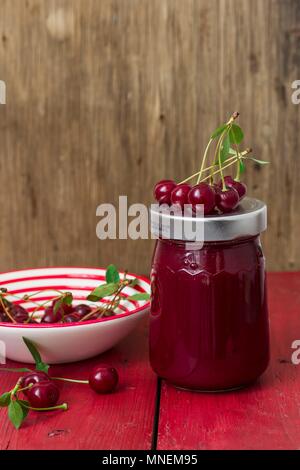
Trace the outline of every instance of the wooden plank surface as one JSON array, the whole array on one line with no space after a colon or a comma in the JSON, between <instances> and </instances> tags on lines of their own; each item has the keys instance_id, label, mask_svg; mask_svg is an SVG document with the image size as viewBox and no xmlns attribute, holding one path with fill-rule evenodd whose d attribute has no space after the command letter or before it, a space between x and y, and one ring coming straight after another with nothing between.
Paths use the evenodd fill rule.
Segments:
<instances>
[{"instance_id":1,"label":"wooden plank surface","mask_svg":"<svg viewBox=\"0 0 300 470\"><path fill-rule=\"evenodd\" d=\"M265 200L269 205L269 229L265 244L270 269L300 269L300 260L298 195L300 191L300 107L291 103L291 83L300 77L300 0L30 0L0 0L0 78L7 84L7 104L0 107L0 197L1 203L0 246L0 270L50 265L106 265L112 262L133 271L148 272L152 248L150 241L119 240L100 242L96 237L96 207L102 202L117 203L119 194L128 195L128 202L150 203L153 184L159 179L173 177L179 181L197 169L210 131L236 108L241 112L241 122L247 136L245 145L251 145L257 157L271 161L271 166L262 170L250 164L245 177L251 195ZM281 188L279 197L273 197L277 188Z\"/></svg>"},{"instance_id":2,"label":"wooden plank surface","mask_svg":"<svg viewBox=\"0 0 300 470\"><path fill-rule=\"evenodd\" d=\"M300 366L291 364L291 345L294 340L300 339L300 273L273 273L268 276L269 299L272 347L272 358L270 367L256 385L238 392L224 394L203 394L180 391L168 385L163 385L161 395L158 441L158 449L300 449Z\"/></svg>"},{"instance_id":3,"label":"wooden plank surface","mask_svg":"<svg viewBox=\"0 0 300 470\"><path fill-rule=\"evenodd\" d=\"M147 326L145 322L116 348L95 359L69 365L51 367L51 372L56 375L74 378L86 378L91 367L96 364L104 362L113 365L118 369L120 376L120 387L115 393L107 395L98 395L89 389L87 385L61 383L61 399L69 404L69 410L65 412L40 413L32 412L20 430L16 431L8 421L5 409L0 409L0 450L9 449L83 449L143 449L147 450L151 449L156 390L156 377L150 369L148 360L147 333ZM0 378L0 388L1 392L8 390L15 384L18 374L2 372ZM10 366L21 366L10 362Z\"/></svg>"}]
</instances>

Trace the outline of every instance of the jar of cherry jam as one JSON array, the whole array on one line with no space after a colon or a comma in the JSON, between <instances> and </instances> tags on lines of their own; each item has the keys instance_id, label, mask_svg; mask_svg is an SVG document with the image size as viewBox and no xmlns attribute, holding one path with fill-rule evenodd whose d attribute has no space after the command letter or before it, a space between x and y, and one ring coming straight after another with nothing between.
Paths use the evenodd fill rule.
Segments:
<instances>
[{"instance_id":1,"label":"jar of cherry jam","mask_svg":"<svg viewBox=\"0 0 300 470\"><path fill-rule=\"evenodd\" d=\"M188 239L163 238L159 226L152 224L152 232L157 238L153 259L151 276L152 288L152 296L150 320L150 360L153 370L162 378L180 388L204 391L221 391L236 389L252 383L266 370L269 360L269 329L266 285L265 262L260 241L260 233L266 229L266 205L260 201L250 198L245 198L236 211L230 214L204 217L195 224L201 223L205 241L200 248ZM152 208L151 218L159 216Z\"/></svg>"}]
</instances>

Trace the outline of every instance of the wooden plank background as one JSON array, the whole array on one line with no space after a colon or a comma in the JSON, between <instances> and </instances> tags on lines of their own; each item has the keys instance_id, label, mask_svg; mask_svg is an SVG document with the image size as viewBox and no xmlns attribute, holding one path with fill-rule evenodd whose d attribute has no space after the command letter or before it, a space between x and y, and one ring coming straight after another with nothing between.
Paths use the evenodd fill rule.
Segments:
<instances>
[{"instance_id":1,"label":"wooden plank background","mask_svg":"<svg viewBox=\"0 0 300 470\"><path fill-rule=\"evenodd\" d=\"M269 227L264 243L269 269L292 270L300 268L300 212L298 207L300 155L300 107L291 103L291 83L300 77L300 1L293 0L0 0L0 78L7 84L7 104L0 107L0 190L1 212L0 235L0 270L47 265L105 265L111 261L123 268L148 273L153 245L151 241L99 241L96 237L96 207L103 202L116 202L120 194L127 194L130 202L150 203L153 184L164 177L182 179L196 170L210 131L236 109L242 113L240 121L246 132L246 145L252 145L256 157L271 160L271 167L262 169L249 165L245 178L252 195L264 199L269 204Z\"/></svg>"}]
</instances>

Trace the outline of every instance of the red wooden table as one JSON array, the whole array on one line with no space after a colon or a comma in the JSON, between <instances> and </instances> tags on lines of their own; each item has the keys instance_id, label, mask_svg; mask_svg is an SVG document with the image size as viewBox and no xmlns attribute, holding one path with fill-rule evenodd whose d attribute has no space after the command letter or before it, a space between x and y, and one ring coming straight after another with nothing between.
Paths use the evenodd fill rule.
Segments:
<instances>
[{"instance_id":1,"label":"red wooden table","mask_svg":"<svg viewBox=\"0 0 300 470\"><path fill-rule=\"evenodd\" d=\"M68 377L85 378L92 365L103 361L115 365L120 372L121 384L119 391L108 396L98 396L84 385L63 383L61 397L70 404L67 412L31 413L21 429L17 432L8 421L5 408L0 410L0 449L143 449L148 450L152 448L181 450L196 449L300 449L300 366L291 364L292 341L300 338L300 273L271 273L268 277L272 351L272 359L269 369L257 383L248 389L224 394L203 394L180 391L164 383L160 384L151 370L148 362L147 329L146 322L129 337L113 350L93 360L65 366L54 366L51 373ZM16 381L16 373L2 373L0 379L0 392L9 390Z\"/></svg>"}]
</instances>

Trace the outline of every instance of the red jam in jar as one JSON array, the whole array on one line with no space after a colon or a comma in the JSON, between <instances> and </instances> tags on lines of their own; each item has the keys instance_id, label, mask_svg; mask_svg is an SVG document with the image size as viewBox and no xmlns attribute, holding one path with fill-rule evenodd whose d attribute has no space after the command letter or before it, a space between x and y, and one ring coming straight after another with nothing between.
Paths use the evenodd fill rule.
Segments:
<instances>
[{"instance_id":1,"label":"red jam in jar","mask_svg":"<svg viewBox=\"0 0 300 470\"><path fill-rule=\"evenodd\" d=\"M235 389L249 384L256 380L266 369L269 361L269 334L265 266L259 235L266 227L266 206L256 199L245 198L238 211L229 215L204 218L204 246L198 249L191 249L191 243L181 240L158 238L153 258L151 278L152 282L152 300L150 320L150 360L153 370L162 378L178 387L203 391L217 391Z\"/></svg>"}]
</instances>

